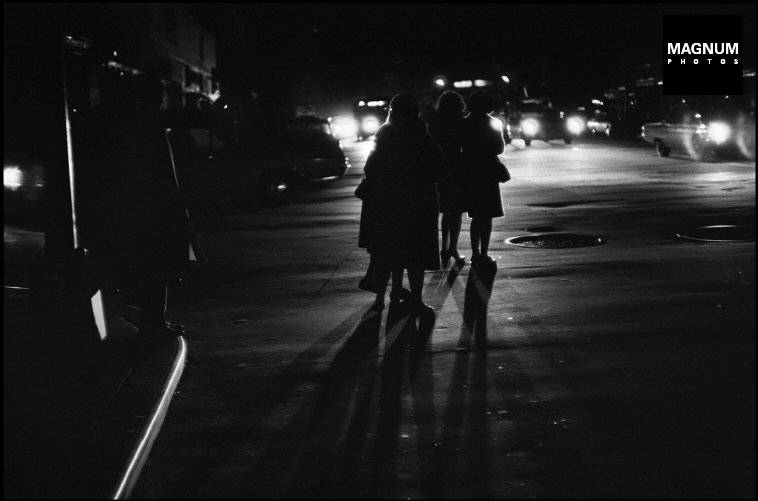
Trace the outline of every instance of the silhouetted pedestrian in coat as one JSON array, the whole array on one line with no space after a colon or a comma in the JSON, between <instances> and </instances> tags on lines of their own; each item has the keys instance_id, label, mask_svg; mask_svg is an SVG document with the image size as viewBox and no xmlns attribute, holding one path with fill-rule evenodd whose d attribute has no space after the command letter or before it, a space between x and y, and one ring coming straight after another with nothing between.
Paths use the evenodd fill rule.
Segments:
<instances>
[{"instance_id":1,"label":"silhouetted pedestrian in coat","mask_svg":"<svg viewBox=\"0 0 758 501\"><path fill-rule=\"evenodd\" d=\"M441 226L442 240L440 253L442 266L446 266L449 259L453 258L459 267L464 267L465 259L459 253L457 247L459 236L461 230L462 214L466 209L463 187L462 143L464 126L465 104L461 95L454 91L446 91L439 98L437 104L438 115L429 123L429 133L439 144L448 162L450 170L447 178L437 184L440 211L442 215L442 222Z\"/></svg>"},{"instance_id":2,"label":"silhouetted pedestrian in coat","mask_svg":"<svg viewBox=\"0 0 758 501\"><path fill-rule=\"evenodd\" d=\"M379 256L392 269L392 289L390 295L392 302L407 299L418 309L429 308L422 302L422 294L424 270L436 270L440 268L438 237L438 204L435 184L447 175L447 163L438 145L427 132L426 124L419 117L419 109L415 97L409 94L398 94L391 100L388 121L378 131L375 137L375 148L371 153L364 170L375 204L375 218L370 230L368 249L372 256ZM408 270L410 292L402 288L404 270Z\"/></svg>"},{"instance_id":3,"label":"silhouetted pedestrian in coat","mask_svg":"<svg viewBox=\"0 0 758 501\"><path fill-rule=\"evenodd\" d=\"M468 106L470 113L464 120L465 127L462 147L463 159L465 167L465 184L469 217L472 219L470 227L472 254L471 261L473 265L495 263L488 255L493 218L504 216L500 192L499 181L497 176L498 156L504 152L505 144L502 133L502 128L497 126L494 118L488 114L495 108L492 100L485 92L477 91L468 98Z\"/></svg>"},{"instance_id":4,"label":"silhouetted pedestrian in coat","mask_svg":"<svg viewBox=\"0 0 758 501\"><path fill-rule=\"evenodd\" d=\"M174 172L169 144L160 112L164 97L161 81L143 74L134 77L130 105L121 115L121 120L114 124L102 161L110 166L115 178L110 195L116 212L112 230L111 245L118 266L116 283L129 286L137 291L137 305L141 308L140 333L153 338L157 336L174 336L183 333L182 326L165 321L167 286L180 283L181 273L188 263L191 230L187 212L181 200Z\"/></svg>"},{"instance_id":5,"label":"silhouetted pedestrian in coat","mask_svg":"<svg viewBox=\"0 0 758 501\"><path fill-rule=\"evenodd\" d=\"M361 216L359 230L359 247L368 250L373 247L370 242L380 221L380 214L376 196L374 196L368 180L364 178L354 194L362 200ZM372 309L381 311L384 307L384 298L390 274L389 266L377 253L370 253L370 262L365 275L359 282L359 289L374 292L376 296ZM370 155L367 161L366 166L373 162L374 156Z\"/></svg>"}]
</instances>

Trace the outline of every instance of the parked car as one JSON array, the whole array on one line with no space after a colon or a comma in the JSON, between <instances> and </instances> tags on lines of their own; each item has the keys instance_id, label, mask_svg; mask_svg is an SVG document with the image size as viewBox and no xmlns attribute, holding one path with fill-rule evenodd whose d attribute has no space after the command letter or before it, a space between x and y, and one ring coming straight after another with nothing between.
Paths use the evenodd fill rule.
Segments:
<instances>
[{"instance_id":1,"label":"parked car","mask_svg":"<svg viewBox=\"0 0 758 501\"><path fill-rule=\"evenodd\" d=\"M380 126L384 124L388 116L391 97L373 97L362 99L356 102L353 110L355 119L357 124L357 139L364 140L374 135Z\"/></svg>"},{"instance_id":2,"label":"parked car","mask_svg":"<svg viewBox=\"0 0 758 501\"><path fill-rule=\"evenodd\" d=\"M269 166L238 146L232 141L227 141L216 131L207 128L171 129L170 136L175 158L178 182L190 208L203 209L210 207L224 207L261 204L282 196L287 187L285 176L268 168Z\"/></svg>"},{"instance_id":3,"label":"parked car","mask_svg":"<svg viewBox=\"0 0 758 501\"><path fill-rule=\"evenodd\" d=\"M535 138L545 141L553 139L563 139L566 144L570 144L574 139L580 136L585 129L585 122L580 116L562 111L555 110L539 104L529 104L521 107L510 116L510 133L514 136L521 137L528 147Z\"/></svg>"},{"instance_id":4,"label":"parked car","mask_svg":"<svg viewBox=\"0 0 758 501\"><path fill-rule=\"evenodd\" d=\"M610 137L611 133L612 123L611 119L607 113L600 110L595 110L590 113L587 122L587 129L594 137Z\"/></svg>"},{"instance_id":5,"label":"parked car","mask_svg":"<svg viewBox=\"0 0 758 501\"><path fill-rule=\"evenodd\" d=\"M661 156L668 156L672 149L683 150L693 159L700 160L708 153L724 154L731 150L736 150L741 155L750 159L755 159L755 112L727 106L709 105L692 106L686 103L671 108L664 120L645 123L642 127L642 137L648 142L655 145L657 153Z\"/></svg>"},{"instance_id":6,"label":"parked car","mask_svg":"<svg viewBox=\"0 0 758 501\"><path fill-rule=\"evenodd\" d=\"M274 127L260 131L250 138L250 152L254 160L263 166L263 172L270 176L281 178L291 185L304 181L329 179L342 177L349 168L349 164L338 139L333 137L329 123L326 119L310 116L303 116L276 124Z\"/></svg>"}]
</instances>

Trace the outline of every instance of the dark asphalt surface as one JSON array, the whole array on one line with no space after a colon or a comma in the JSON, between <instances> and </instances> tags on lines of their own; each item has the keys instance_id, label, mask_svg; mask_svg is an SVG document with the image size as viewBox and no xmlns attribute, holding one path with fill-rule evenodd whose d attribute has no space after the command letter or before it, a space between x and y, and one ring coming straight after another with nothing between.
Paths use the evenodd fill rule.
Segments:
<instances>
[{"instance_id":1,"label":"dark asphalt surface","mask_svg":"<svg viewBox=\"0 0 758 501\"><path fill-rule=\"evenodd\" d=\"M356 288L369 259L356 246L360 204L353 195L367 151L365 142L347 147L353 167L345 178L301 192L289 205L223 219L205 228L200 240L210 260L172 299L172 311L189 327L190 349L185 377L135 494L144 498L436 497L537 498L560 497L750 497L755 495L755 243L689 244L674 237L680 228L713 224L755 225L755 162L693 162L684 158L660 158L642 144L585 141L572 146L536 142L526 150L516 142L504 155L514 179L502 187L507 217L495 221L491 248L498 267L494 277L465 269L427 273L424 299L435 308L435 317L415 322L395 307L376 315L368 311L373 296ZM528 249L505 244L505 239L534 232L529 228L603 236L604 245L570 249ZM467 220L460 248L468 249Z\"/></svg>"},{"instance_id":2,"label":"dark asphalt surface","mask_svg":"<svg viewBox=\"0 0 758 501\"><path fill-rule=\"evenodd\" d=\"M369 311L373 296L356 288L369 260L357 244L360 203L353 195L368 151L367 143L345 145L353 167L343 179L318 184L297 194L289 204L201 223L200 243L210 261L170 295L170 316L188 326L189 350L184 376L133 496L137 498L410 498L414 497L541 498L755 498L755 242L712 244L685 243L674 235L683 228L716 224L755 226L755 162L694 162L680 156L660 159L644 144L585 140L573 145L536 142L526 150L518 140L504 154L513 179L502 187L506 217L494 221L491 253L498 264L494 275L463 269L427 273L424 296L436 314L414 322L402 308L387 308L379 315ZM537 232L566 232L603 237L604 245L569 249L531 249L505 244L508 238ZM459 247L468 256L467 218Z\"/></svg>"}]
</instances>

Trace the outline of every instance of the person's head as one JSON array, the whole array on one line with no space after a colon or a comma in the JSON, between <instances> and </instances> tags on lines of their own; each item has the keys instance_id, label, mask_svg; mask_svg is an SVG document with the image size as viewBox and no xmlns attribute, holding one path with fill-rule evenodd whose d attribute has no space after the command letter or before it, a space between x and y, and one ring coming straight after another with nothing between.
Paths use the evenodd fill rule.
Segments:
<instances>
[{"instance_id":1,"label":"person's head","mask_svg":"<svg viewBox=\"0 0 758 501\"><path fill-rule=\"evenodd\" d=\"M479 114L487 114L494 110L494 103L490 96L485 91L476 91L468 99L468 108L472 113Z\"/></svg>"},{"instance_id":2,"label":"person's head","mask_svg":"<svg viewBox=\"0 0 758 501\"><path fill-rule=\"evenodd\" d=\"M419 117L419 109L417 100L412 94L402 93L394 96L390 103L390 107L389 116L391 120L408 121Z\"/></svg>"},{"instance_id":3,"label":"person's head","mask_svg":"<svg viewBox=\"0 0 758 501\"><path fill-rule=\"evenodd\" d=\"M458 93L449 89L443 93L438 99L437 104L437 108L440 115L451 116L464 116L466 107L462 96Z\"/></svg>"}]
</instances>

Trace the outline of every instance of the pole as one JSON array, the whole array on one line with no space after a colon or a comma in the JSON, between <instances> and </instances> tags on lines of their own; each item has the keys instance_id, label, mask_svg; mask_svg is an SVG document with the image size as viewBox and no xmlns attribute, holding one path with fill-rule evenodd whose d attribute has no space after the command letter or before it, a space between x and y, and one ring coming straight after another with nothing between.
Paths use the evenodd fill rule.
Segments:
<instances>
[{"instance_id":1,"label":"pole","mask_svg":"<svg viewBox=\"0 0 758 501\"><path fill-rule=\"evenodd\" d=\"M64 34L60 41L62 54L63 98L66 136L67 159L71 209L71 217L72 233L74 249L79 249L79 237L78 233L75 179L76 174L73 150L73 143L67 81L66 76L66 59L65 55L66 47L66 38L64 38L69 36ZM90 303L98 332L101 340L104 340L107 336L107 328L101 290L97 290L94 295L90 298ZM85 256L87 249L83 249Z\"/></svg>"}]
</instances>

